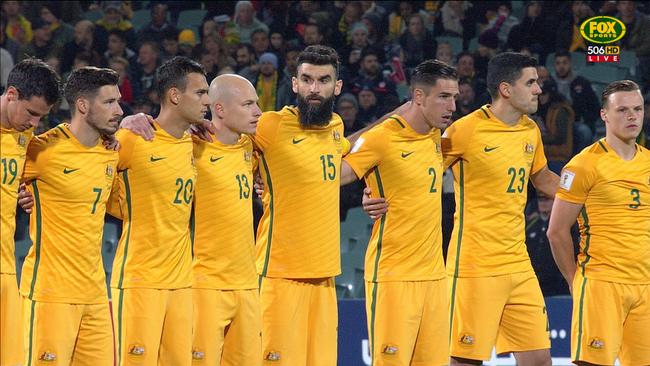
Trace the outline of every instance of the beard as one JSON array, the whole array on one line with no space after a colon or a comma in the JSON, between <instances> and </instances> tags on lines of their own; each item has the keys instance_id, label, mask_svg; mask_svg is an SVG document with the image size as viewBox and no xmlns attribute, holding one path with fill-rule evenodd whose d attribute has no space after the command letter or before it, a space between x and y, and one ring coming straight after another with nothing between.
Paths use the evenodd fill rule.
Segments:
<instances>
[{"instance_id":1,"label":"beard","mask_svg":"<svg viewBox=\"0 0 650 366\"><path fill-rule=\"evenodd\" d=\"M334 94L328 98L313 95L306 98L299 94L297 96L299 114L299 120L302 127L320 126L326 126L332 118L334 105ZM309 101L315 99L320 100L321 104L310 104Z\"/></svg>"},{"instance_id":2,"label":"beard","mask_svg":"<svg viewBox=\"0 0 650 366\"><path fill-rule=\"evenodd\" d=\"M116 132L119 127L119 122L121 119L121 117L115 117L110 119L110 121L116 120L117 124L115 127L110 126L106 123L101 123L99 117L90 109L88 115L86 118L88 124L94 128L101 136L108 136L112 135Z\"/></svg>"}]
</instances>

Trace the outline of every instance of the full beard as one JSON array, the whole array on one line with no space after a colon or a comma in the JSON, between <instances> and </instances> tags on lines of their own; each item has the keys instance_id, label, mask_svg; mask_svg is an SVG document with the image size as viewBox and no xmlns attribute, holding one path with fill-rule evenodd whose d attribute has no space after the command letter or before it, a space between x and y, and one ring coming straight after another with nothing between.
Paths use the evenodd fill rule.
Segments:
<instances>
[{"instance_id":1,"label":"full beard","mask_svg":"<svg viewBox=\"0 0 650 366\"><path fill-rule=\"evenodd\" d=\"M333 115L334 101L334 95L328 98L324 98L319 96L310 96L305 98L299 94L297 95L298 105L298 109L300 113L299 118L301 126L306 127L319 126L319 127L328 125ZM322 102L319 104L310 104L309 99L317 99Z\"/></svg>"}]
</instances>

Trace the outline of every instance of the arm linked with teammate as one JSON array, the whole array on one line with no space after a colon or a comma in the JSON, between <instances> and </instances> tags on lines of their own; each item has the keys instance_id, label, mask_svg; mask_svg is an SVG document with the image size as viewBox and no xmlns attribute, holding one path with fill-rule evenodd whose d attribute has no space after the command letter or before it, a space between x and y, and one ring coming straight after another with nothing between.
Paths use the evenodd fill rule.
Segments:
<instances>
[{"instance_id":1,"label":"arm linked with teammate","mask_svg":"<svg viewBox=\"0 0 650 366\"><path fill-rule=\"evenodd\" d=\"M536 190L541 192L545 195L549 197L554 197L556 192L559 185L559 176L550 170L545 166L544 168L532 175L530 178Z\"/></svg>"},{"instance_id":2,"label":"arm linked with teammate","mask_svg":"<svg viewBox=\"0 0 650 366\"><path fill-rule=\"evenodd\" d=\"M576 265L574 253L574 245L571 233L571 229L584 205L564 201L556 197L552 209L547 234L554 259L563 276L568 283L570 291L572 291L572 284L576 269Z\"/></svg>"}]
</instances>

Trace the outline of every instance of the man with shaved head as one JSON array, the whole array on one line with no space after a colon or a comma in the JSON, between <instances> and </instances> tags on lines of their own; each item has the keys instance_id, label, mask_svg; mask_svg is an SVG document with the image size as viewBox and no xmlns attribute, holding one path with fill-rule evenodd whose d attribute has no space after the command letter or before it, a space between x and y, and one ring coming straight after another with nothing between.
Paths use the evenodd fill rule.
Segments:
<instances>
[{"instance_id":1,"label":"man with shaved head","mask_svg":"<svg viewBox=\"0 0 650 366\"><path fill-rule=\"evenodd\" d=\"M254 135L261 111L257 104L258 97L254 88L248 80L238 75L225 74L215 78L210 85L209 92L213 131L210 142L194 137L194 155L199 179L196 186L194 203L193 248L194 259L193 266L193 360L208 365L262 365L261 340L261 322L257 275L255 265L252 201L253 195L253 143L249 135Z\"/></svg>"}]
</instances>

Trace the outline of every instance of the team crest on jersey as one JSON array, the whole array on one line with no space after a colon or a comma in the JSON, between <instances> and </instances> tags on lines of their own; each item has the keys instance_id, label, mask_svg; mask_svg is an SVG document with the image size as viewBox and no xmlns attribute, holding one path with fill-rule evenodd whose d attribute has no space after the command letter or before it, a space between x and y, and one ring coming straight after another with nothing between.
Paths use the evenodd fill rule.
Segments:
<instances>
[{"instance_id":1,"label":"team crest on jersey","mask_svg":"<svg viewBox=\"0 0 650 366\"><path fill-rule=\"evenodd\" d=\"M524 146L524 152L528 154L530 154L534 153L534 145L529 141L527 141Z\"/></svg>"},{"instance_id":2,"label":"team crest on jersey","mask_svg":"<svg viewBox=\"0 0 650 366\"><path fill-rule=\"evenodd\" d=\"M603 340L598 338L594 338L589 342L589 346L595 349L603 349L605 345Z\"/></svg>"},{"instance_id":3,"label":"team crest on jersey","mask_svg":"<svg viewBox=\"0 0 650 366\"><path fill-rule=\"evenodd\" d=\"M281 357L281 356L280 352L276 351L270 351L265 355L264 359L267 361L280 361Z\"/></svg>"},{"instance_id":4,"label":"team crest on jersey","mask_svg":"<svg viewBox=\"0 0 650 366\"><path fill-rule=\"evenodd\" d=\"M473 336L468 334L463 334L459 340L459 342L463 344L470 345L474 344L474 338Z\"/></svg>"},{"instance_id":5,"label":"team crest on jersey","mask_svg":"<svg viewBox=\"0 0 650 366\"><path fill-rule=\"evenodd\" d=\"M55 362L57 358L56 354L55 354L51 352L43 352L39 357L39 361L46 362Z\"/></svg>"},{"instance_id":6,"label":"team crest on jersey","mask_svg":"<svg viewBox=\"0 0 650 366\"><path fill-rule=\"evenodd\" d=\"M248 163L252 162L251 161L251 153L247 151L245 151L244 154L244 160Z\"/></svg>"},{"instance_id":7,"label":"team crest on jersey","mask_svg":"<svg viewBox=\"0 0 650 366\"><path fill-rule=\"evenodd\" d=\"M113 166L112 168L109 164L109 166L107 166L106 171L105 173L108 178L112 178L113 176Z\"/></svg>"},{"instance_id":8,"label":"team crest on jersey","mask_svg":"<svg viewBox=\"0 0 650 366\"><path fill-rule=\"evenodd\" d=\"M341 138L340 133L338 131L334 130L333 133L333 138L336 143L339 143Z\"/></svg>"},{"instance_id":9,"label":"team crest on jersey","mask_svg":"<svg viewBox=\"0 0 650 366\"><path fill-rule=\"evenodd\" d=\"M395 345L387 344L382 347L382 353L388 355L394 355L398 353L398 347Z\"/></svg>"},{"instance_id":10,"label":"team crest on jersey","mask_svg":"<svg viewBox=\"0 0 650 366\"><path fill-rule=\"evenodd\" d=\"M26 140L25 136L21 134L18 139L18 145L19 145L23 147L25 147L26 144Z\"/></svg>"}]
</instances>

